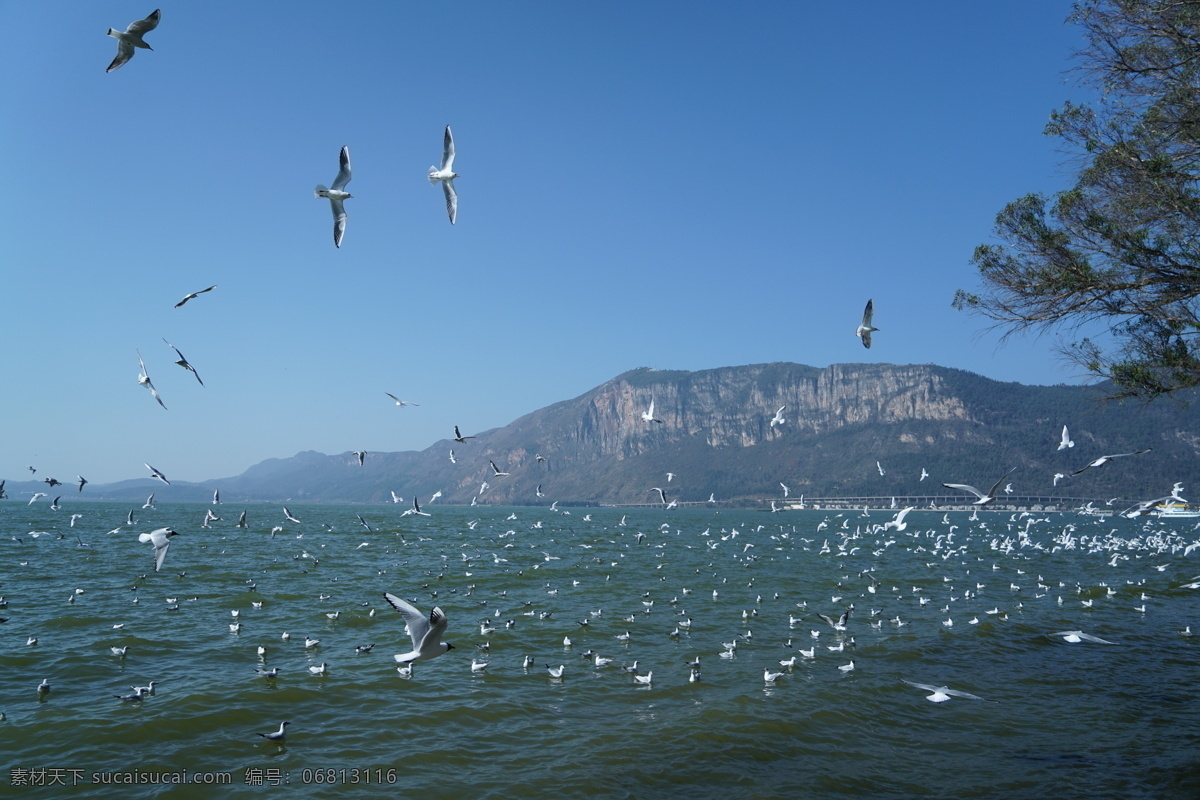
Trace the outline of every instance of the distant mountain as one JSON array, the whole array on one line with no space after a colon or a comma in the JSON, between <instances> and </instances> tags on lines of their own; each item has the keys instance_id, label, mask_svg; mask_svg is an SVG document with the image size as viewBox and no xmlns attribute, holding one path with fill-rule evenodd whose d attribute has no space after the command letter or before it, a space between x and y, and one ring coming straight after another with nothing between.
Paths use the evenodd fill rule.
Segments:
<instances>
[{"instance_id":1,"label":"distant mountain","mask_svg":"<svg viewBox=\"0 0 1200 800\"><path fill-rule=\"evenodd\" d=\"M162 500L208 500L216 487L226 501L389 502L393 491L410 503L414 493L425 503L436 490L446 503L537 504L560 502L636 503L657 501L656 486L681 502L782 496L781 481L797 496L953 494L941 482L967 483L986 489L1012 466L1014 491L1019 495L1143 499L1167 493L1177 480L1200 496L1200 412L1171 399L1150 404L1103 402L1103 387L1032 386L994 381L968 372L929 365L847 364L820 369L788 362L690 372L637 369L618 376L574 399L559 402L459 444L446 439L421 452L368 453L361 468L351 453L328 455L307 451L287 459L269 459L232 478L172 487L142 480L87 489L98 497L137 499L154 490ZM1148 448L1153 452L1113 462L1053 486L1053 474L1076 471L1097 456ZM1062 425L1067 424L1076 447L1057 450ZM657 422L642 420L652 401ZM770 425L782 405L783 425ZM498 477L489 461L509 475Z\"/></svg>"}]
</instances>

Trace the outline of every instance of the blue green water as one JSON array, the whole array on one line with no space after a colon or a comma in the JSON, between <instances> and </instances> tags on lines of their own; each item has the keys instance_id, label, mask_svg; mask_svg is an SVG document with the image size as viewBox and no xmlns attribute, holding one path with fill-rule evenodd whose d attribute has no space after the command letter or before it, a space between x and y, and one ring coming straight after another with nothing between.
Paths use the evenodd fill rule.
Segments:
<instances>
[{"instance_id":1,"label":"blue green water","mask_svg":"<svg viewBox=\"0 0 1200 800\"><path fill-rule=\"evenodd\" d=\"M127 526L125 505L79 503L61 510L11 500L0 509L0 680L0 794L25 797L252 797L287 791L299 796L746 798L803 797L1200 797L1200 639L1180 632L1200 628L1200 591L1183 587L1200 573L1193 520L1108 520L1088 516L913 511L905 531L878 531L892 512L761 512L725 509L426 508L431 517L400 516L403 506L290 506L301 524L286 523L279 505L249 506L247 531L233 527L241 506L217 506L222 520L203 530L203 504L135 509L136 525ZM391 655L411 649L401 618L381 597L385 591L446 611L453 650L401 677ZM138 534L167 524L179 529L159 574ZM954 687L986 698L935 703L903 680ZM130 771L222 781L222 786L112 783L139 778ZM1077 628L1116 644L1069 643L1045 634ZM113 697L157 679L156 694L134 704ZM846 632L838 633L815 614L838 615L853 603ZM813 646L816 656L785 670L778 662ZM643 686L619 667L634 663L653 681ZM290 721L284 745L260 736ZM564 679L551 679L545 665L566 665ZM604 667L582 656L590 651L615 660ZM688 662L699 657L700 679L690 683ZM259 666L280 668L277 680L257 675ZM763 679L766 668L787 673L772 684ZM482 674L471 671L472 658L489 662ZM735 658L719 656L735 640Z\"/></svg>"}]
</instances>

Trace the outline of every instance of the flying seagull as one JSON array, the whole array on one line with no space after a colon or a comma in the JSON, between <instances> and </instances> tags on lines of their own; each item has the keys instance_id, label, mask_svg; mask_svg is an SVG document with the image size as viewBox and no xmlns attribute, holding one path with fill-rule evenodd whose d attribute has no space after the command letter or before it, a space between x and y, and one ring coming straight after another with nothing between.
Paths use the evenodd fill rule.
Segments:
<instances>
[{"instance_id":1,"label":"flying seagull","mask_svg":"<svg viewBox=\"0 0 1200 800\"><path fill-rule=\"evenodd\" d=\"M352 455L357 459L359 466L363 466L365 461L366 451L353 451Z\"/></svg>"},{"instance_id":2,"label":"flying seagull","mask_svg":"<svg viewBox=\"0 0 1200 800\"><path fill-rule=\"evenodd\" d=\"M401 515L402 517L414 514L425 516L431 516L430 514L421 510L416 496L413 497L413 508L405 510Z\"/></svg>"},{"instance_id":3,"label":"flying seagull","mask_svg":"<svg viewBox=\"0 0 1200 800\"><path fill-rule=\"evenodd\" d=\"M118 53L105 71L111 72L119 68L132 58L135 47L153 50L143 39L143 36L151 31L159 24L161 11L157 9L145 18L131 23L124 32L109 28L106 34L118 40Z\"/></svg>"},{"instance_id":4,"label":"flying seagull","mask_svg":"<svg viewBox=\"0 0 1200 800\"><path fill-rule=\"evenodd\" d=\"M1078 630L1073 631L1064 631L1048 634L1049 636L1062 638L1066 643L1072 643L1089 642L1103 644L1116 644L1111 642Z\"/></svg>"},{"instance_id":5,"label":"flying seagull","mask_svg":"<svg viewBox=\"0 0 1200 800\"><path fill-rule=\"evenodd\" d=\"M434 658L453 648L451 644L440 641L447 627L447 619L445 613L438 607L434 607L427 620L417 608L399 597L385 592L384 597L404 618L407 630L413 643L413 650L408 653L394 655L396 662L403 664Z\"/></svg>"},{"instance_id":6,"label":"flying seagull","mask_svg":"<svg viewBox=\"0 0 1200 800\"><path fill-rule=\"evenodd\" d=\"M489 459L489 462L494 472L496 477L501 477L510 475L510 473L501 471L493 461Z\"/></svg>"},{"instance_id":7,"label":"flying seagull","mask_svg":"<svg viewBox=\"0 0 1200 800\"><path fill-rule=\"evenodd\" d=\"M78 491L81 492L83 488L88 482L85 478L77 475L78 487Z\"/></svg>"},{"instance_id":8,"label":"flying seagull","mask_svg":"<svg viewBox=\"0 0 1200 800\"><path fill-rule=\"evenodd\" d=\"M770 422L770 427L774 427L778 425L782 425L786 422L783 416L783 412L786 408L786 405L778 408Z\"/></svg>"},{"instance_id":9,"label":"flying seagull","mask_svg":"<svg viewBox=\"0 0 1200 800\"><path fill-rule=\"evenodd\" d=\"M319 183L314 192L314 197L323 197L330 200L333 216L335 221L334 230L334 236L335 246L339 248L344 236L346 227L346 215L343 204L344 200L353 196L343 189L351 179L351 169L348 150L348 146L343 146L340 151L339 158L340 169L330 189Z\"/></svg>"},{"instance_id":10,"label":"flying seagull","mask_svg":"<svg viewBox=\"0 0 1200 800\"><path fill-rule=\"evenodd\" d=\"M949 700L953 697L957 697L976 700L984 700L984 698L962 691L951 689L945 686L936 687L931 685L922 684L913 682L904 679L903 682L915 688L930 692L926 699L932 702L941 703Z\"/></svg>"},{"instance_id":11,"label":"flying seagull","mask_svg":"<svg viewBox=\"0 0 1200 800\"><path fill-rule=\"evenodd\" d=\"M452 180L460 176L453 172L453 163L455 156L455 149L450 126L445 127L443 155L440 169L431 166L428 175L431 185L436 185L440 180L445 195L446 207L451 224L455 224L457 209L457 196Z\"/></svg>"},{"instance_id":12,"label":"flying seagull","mask_svg":"<svg viewBox=\"0 0 1200 800\"><path fill-rule=\"evenodd\" d=\"M300 525L300 520L294 517L285 505L282 509L286 520Z\"/></svg>"},{"instance_id":13,"label":"flying seagull","mask_svg":"<svg viewBox=\"0 0 1200 800\"><path fill-rule=\"evenodd\" d=\"M648 410L641 413L641 420L648 422L663 423L662 420L655 417L654 413L655 403L652 397Z\"/></svg>"},{"instance_id":14,"label":"flying seagull","mask_svg":"<svg viewBox=\"0 0 1200 800\"><path fill-rule=\"evenodd\" d=\"M1060 451L1065 449L1074 447L1075 443L1069 438L1068 428L1065 424L1062 430L1060 442L1057 449Z\"/></svg>"},{"instance_id":15,"label":"flying seagull","mask_svg":"<svg viewBox=\"0 0 1200 800\"><path fill-rule=\"evenodd\" d=\"M165 410L167 408L152 383L148 375L148 372L140 355L140 349L137 353L140 369L141 370L138 379L138 383L148 388L154 398Z\"/></svg>"},{"instance_id":16,"label":"flying seagull","mask_svg":"<svg viewBox=\"0 0 1200 800\"><path fill-rule=\"evenodd\" d=\"M155 478L161 481L166 485L170 485L170 483L163 473L158 470L147 463L144 462L145 466L152 472L151 477Z\"/></svg>"},{"instance_id":17,"label":"flying seagull","mask_svg":"<svg viewBox=\"0 0 1200 800\"><path fill-rule=\"evenodd\" d=\"M178 532L168 527L163 527L148 533L139 534L138 541L144 543L152 543L154 547L155 569L156 573L161 569L170 545L170 537L177 536Z\"/></svg>"},{"instance_id":18,"label":"flying seagull","mask_svg":"<svg viewBox=\"0 0 1200 800\"><path fill-rule=\"evenodd\" d=\"M408 405L419 406L419 404L411 401L405 401L386 391L385 394L394 400L396 405L400 407L404 407Z\"/></svg>"},{"instance_id":19,"label":"flying seagull","mask_svg":"<svg viewBox=\"0 0 1200 800\"><path fill-rule=\"evenodd\" d=\"M195 368L191 365L183 355L177 348L164 338L163 341L177 353L178 359L175 363L193 373L199 382L203 387L203 382Z\"/></svg>"},{"instance_id":20,"label":"flying seagull","mask_svg":"<svg viewBox=\"0 0 1200 800\"><path fill-rule=\"evenodd\" d=\"M1090 462L1082 468L1072 473L1071 476L1076 476L1089 469L1103 466L1116 458L1138 455L1150 452L1151 448L1146 448L1135 452L1115 454L1102 456Z\"/></svg>"},{"instance_id":21,"label":"flying seagull","mask_svg":"<svg viewBox=\"0 0 1200 800\"><path fill-rule=\"evenodd\" d=\"M1015 472L1016 468L1011 469L994 484L986 494L972 486L963 484L958 484L942 483L944 487L970 492L979 498L971 504L981 506L989 504L995 500L995 493L1008 476Z\"/></svg>"},{"instance_id":22,"label":"flying seagull","mask_svg":"<svg viewBox=\"0 0 1200 800\"><path fill-rule=\"evenodd\" d=\"M200 294L208 292L216 288L215 284L204 289L194 292L188 294L173 307L178 308L182 306L190 300L195 298Z\"/></svg>"},{"instance_id":23,"label":"flying seagull","mask_svg":"<svg viewBox=\"0 0 1200 800\"><path fill-rule=\"evenodd\" d=\"M463 436L460 432L457 424L454 429L455 433L454 440L459 443L465 443L466 440L472 438L477 438L474 436Z\"/></svg>"},{"instance_id":24,"label":"flying seagull","mask_svg":"<svg viewBox=\"0 0 1200 800\"><path fill-rule=\"evenodd\" d=\"M864 347L869 349L871 346L871 334L879 329L873 327L873 300L869 299L865 307L861 323L856 330L856 334L862 341Z\"/></svg>"}]
</instances>

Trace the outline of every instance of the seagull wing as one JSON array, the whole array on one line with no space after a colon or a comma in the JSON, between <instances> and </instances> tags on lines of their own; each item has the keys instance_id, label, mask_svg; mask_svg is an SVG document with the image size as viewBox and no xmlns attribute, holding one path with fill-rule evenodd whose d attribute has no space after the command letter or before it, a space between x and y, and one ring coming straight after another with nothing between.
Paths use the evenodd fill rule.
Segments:
<instances>
[{"instance_id":1,"label":"seagull wing","mask_svg":"<svg viewBox=\"0 0 1200 800\"><path fill-rule=\"evenodd\" d=\"M456 220L458 198L453 183L453 179L447 179L442 181L442 187L445 195L446 207L451 224L454 224Z\"/></svg>"},{"instance_id":2,"label":"seagull wing","mask_svg":"<svg viewBox=\"0 0 1200 800\"><path fill-rule=\"evenodd\" d=\"M403 616L410 636L412 640L414 651L420 651L422 643L431 630L431 621L435 615L431 614L431 618L427 619L417 608L401 598L385 591L384 598ZM445 618L442 614L442 631L445 627ZM441 609L435 609L439 614Z\"/></svg>"},{"instance_id":3,"label":"seagull wing","mask_svg":"<svg viewBox=\"0 0 1200 800\"><path fill-rule=\"evenodd\" d=\"M348 149L348 146L342 146L339 156L339 171L333 183L331 188L335 190L341 190L351 181L351 168Z\"/></svg>"},{"instance_id":4,"label":"seagull wing","mask_svg":"<svg viewBox=\"0 0 1200 800\"><path fill-rule=\"evenodd\" d=\"M125 64L134 55L134 47L132 43L119 39L118 42L118 49L117 54L106 70L106 73L114 71Z\"/></svg>"},{"instance_id":5,"label":"seagull wing","mask_svg":"<svg viewBox=\"0 0 1200 800\"><path fill-rule=\"evenodd\" d=\"M972 486L963 484L942 483L944 487L970 492L980 498L986 497L986 495L976 488Z\"/></svg>"},{"instance_id":6,"label":"seagull wing","mask_svg":"<svg viewBox=\"0 0 1200 800\"><path fill-rule=\"evenodd\" d=\"M441 164L441 170L445 172L451 172L455 155L455 148L450 126L447 124L444 134L444 141L443 156Z\"/></svg>"},{"instance_id":7,"label":"seagull wing","mask_svg":"<svg viewBox=\"0 0 1200 800\"><path fill-rule=\"evenodd\" d=\"M993 496L1001 484L1006 480L1008 476L1015 472L1017 468L1014 467L1002 476L991 488L987 496Z\"/></svg>"},{"instance_id":8,"label":"seagull wing","mask_svg":"<svg viewBox=\"0 0 1200 800\"><path fill-rule=\"evenodd\" d=\"M345 212L342 198L332 197L330 198L332 212L334 219L334 229L333 234L335 246L339 248L345 234L347 217Z\"/></svg>"},{"instance_id":9,"label":"seagull wing","mask_svg":"<svg viewBox=\"0 0 1200 800\"><path fill-rule=\"evenodd\" d=\"M156 10L145 18L131 23L127 28L126 33L141 36L155 29L159 23L161 16L160 10Z\"/></svg>"},{"instance_id":10,"label":"seagull wing","mask_svg":"<svg viewBox=\"0 0 1200 800\"><path fill-rule=\"evenodd\" d=\"M873 300L869 299L866 304L861 323L864 328L870 328L873 324ZM869 335L870 334L864 334L864 338Z\"/></svg>"},{"instance_id":11,"label":"seagull wing","mask_svg":"<svg viewBox=\"0 0 1200 800\"><path fill-rule=\"evenodd\" d=\"M985 700L985 698L966 692L945 687L939 687L942 692L948 695L966 699Z\"/></svg>"}]
</instances>

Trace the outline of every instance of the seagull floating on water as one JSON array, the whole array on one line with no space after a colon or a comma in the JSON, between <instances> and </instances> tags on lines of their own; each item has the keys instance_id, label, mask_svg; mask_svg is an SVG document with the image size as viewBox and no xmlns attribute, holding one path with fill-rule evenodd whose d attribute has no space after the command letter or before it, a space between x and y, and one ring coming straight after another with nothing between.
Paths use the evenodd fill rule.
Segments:
<instances>
[{"instance_id":1,"label":"seagull floating on water","mask_svg":"<svg viewBox=\"0 0 1200 800\"><path fill-rule=\"evenodd\" d=\"M455 224L457 211L457 195L452 181L460 176L453 172L453 162L455 158L455 148L450 126L447 125L444 132L444 138L443 155L440 169L431 166L428 174L428 178L431 185L436 185L440 180L445 195L446 207L451 224Z\"/></svg>"},{"instance_id":2,"label":"seagull floating on water","mask_svg":"<svg viewBox=\"0 0 1200 800\"><path fill-rule=\"evenodd\" d=\"M145 18L131 23L124 32L108 28L107 35L116 38L118 42L118 50L116 56L107 68L106 73L116 70L132 58L136 48L154 49L143 40L143 36L157 27L161 18L160 10L156 9Z\"/></svg>"},{"instance_id":3,"label":"seagull floating on water","mask_svg":"<svg viewBox=\"0 0 1200 800\"><path fill-rule=\"evenodd\" d=\"M343 189L351 181L351 169L348 150L348 146L342 146L339 155L339 171L330 189L319 183L314 191L314 196L330 199L334 222L334 236L335 246L339 248L345 233L347 219L343 204L345 199L353 197Z\"/></svg>"},{"instance_id":4,"label":"seagull floating on water","mask_svg":"<svg viewBox=\"0 0 1200 800\"><path fill-rule=\"evenodd\" d=\"M278 730L270 733L258 733L258 735L269 741L284 741L286 738L286 726L291 723L287 721L283 721Z\"/></svg>"}]
</instances>

